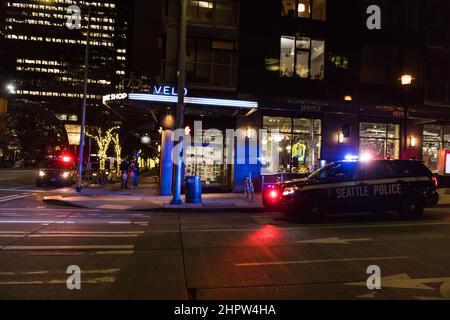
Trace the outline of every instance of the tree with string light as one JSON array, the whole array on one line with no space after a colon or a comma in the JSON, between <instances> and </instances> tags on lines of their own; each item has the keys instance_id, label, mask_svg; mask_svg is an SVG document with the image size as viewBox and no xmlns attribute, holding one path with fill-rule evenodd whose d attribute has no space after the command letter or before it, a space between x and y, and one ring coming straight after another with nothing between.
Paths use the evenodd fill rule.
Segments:
<instances>
[{"instance_id":1,"label":"tree with string light","mask_svg":"<svg viewBox=\"0 0 450 320\"><path fill-rule=\"evenodd\" d=\"M118 173L120 171L121 159L121 149L119 134L117 133L112 137L112 141L114 144L114 148L117 164L117 165L116 169Z\"/></svg>"},{"instance_id":2,"label":"tree with string light","mask_svg":"<svg viewBox=\"0 0 450 320\"><path fill-rule=\"evenodd\" d=\"M86 135L92 137L96 142L98 147L99 167L100 170L103 171L105 170L105 165L107 158L107 152L112 140L113 140L113 133L114 131L119 129L121 127L114 127L109 129L105 132L100 128L96 128L96 133L94 133L86 132Z\"/></svg>"}]
</instances>

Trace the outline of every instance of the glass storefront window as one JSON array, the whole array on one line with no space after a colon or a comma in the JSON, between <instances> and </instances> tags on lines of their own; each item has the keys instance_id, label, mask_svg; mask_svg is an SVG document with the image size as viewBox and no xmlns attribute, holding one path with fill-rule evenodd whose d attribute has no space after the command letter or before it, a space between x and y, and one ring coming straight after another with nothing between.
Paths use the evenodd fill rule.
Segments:
<instances>
[{"instance_id":1,"label":"glass storefront window","mask_svg":"<svg viewBox=\"0 0 450 320\"><path fill-rule=\"evenodd\" d=\"M375 123L361 122L360 125L360 154L364 154L368 153L377 158L385 158L398 159L400 155L400 125L396 124Z\"/></svg>"},{"instance_id":2,"label":"glass storefront window","mask_svg":"<svg viewBox=\"0 0 450 320\"><path fill-rule=\"evenodd\" d=\"M261 146L261 159L263 170L268 173L306 173L311 172L313 159L316 166L319 162L321 150L321 120L317 119L276 117L263 116L263 127L268 132L262 137ZM275 168L273 163L270 163L272 141L278 142L279 162L278 167ZM314 124L314 158L312 152L312 120ZM280 133L272 132L276 130Z\"/></svg>"},{"instance_id":3,"label":"glass storefront window","mask_svg":"<svg viewBox=\"0 0 450 320\"><path fill-rule=\"evenodd\" d=\"M203 146L188 146L186 149L185 176L197 175L201 176L202 180L207 183L227 184L228 180L226 154L224 151L224 134L219 131L217 134L204 131L203 134Z\"/></svg>"},{"instance_id":4,"label":"glass storefront window","mask_svg":"<svg viewBox=\"0 0 450 320\"><path fill-rule=\"evenodd\" d=\"M439 153L443 149L450 149L450 127L441 126L437 125L425 125L423 129L423 161L426 166L433 172L437 172L438 168Z\"/></svg>"},{"instance_id":5,"label":"glass storefront window","mask_svg":"<svg viewBox=\"0 0 450 320\"><path fill-rule=\"evenodd\" d=\"M283 133L291 133L292 129L292 118L278 117L270 117L264 116L263 120L264 126L265 129L269 129L276 130Z\"/></svg>"}]
</instances>

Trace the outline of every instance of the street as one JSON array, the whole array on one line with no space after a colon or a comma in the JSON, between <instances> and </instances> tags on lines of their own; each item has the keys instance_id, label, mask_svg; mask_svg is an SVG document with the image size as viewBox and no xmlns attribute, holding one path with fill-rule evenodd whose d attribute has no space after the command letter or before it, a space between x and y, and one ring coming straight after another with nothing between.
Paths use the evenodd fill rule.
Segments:
<instances>
[{"instance_id":1,"label":"street","mask_svg":"<svg viewBox=\"0 0 450 320\"><path fill-rule=\"evenodd\" d=\"M395 213L349 215L329 218L321 223L297 223L286 221L280 213L209 212L182 213L123 211L74 208L45 204L39 200L50 188L34 188L32 171L9 177L2 171L0 175L0 299L341 299L450 299L450 207L428 208L423 219L418 221L400 221ZM369 290L366 285L367 268L372 265L379 266L381 271L381 290ZM74 265L81 269L81 290L69 290L66 285L68 267Z\"/></svg>"}]
</instances>

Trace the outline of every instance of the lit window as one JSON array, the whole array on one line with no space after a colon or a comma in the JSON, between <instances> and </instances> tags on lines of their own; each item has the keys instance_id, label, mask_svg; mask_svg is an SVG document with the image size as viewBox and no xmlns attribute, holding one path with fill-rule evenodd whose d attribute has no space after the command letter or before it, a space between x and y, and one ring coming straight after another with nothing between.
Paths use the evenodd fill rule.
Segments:
<instances>
[{"instance_id":1,"label":"lit window","mask_svg":"<svg viewBox=\"0 0 450 320\"><path fill-rule=\"evenodd\" d=\"M282 0L282 15L285 16L294 18L295 17L324 21L326 20L326 0Z\"/></svg>"},{"instance_id":2,"label":"lit window","mask_svg":"<svg viewBox=\"0 0 450 320\"><path fill-rule=\"evenodd\" d=\"M307 37L299 36L295 37L285 36L281 36L280 57L280 75L284 77L291 77L295 76L306 79L322 80L324 77L325 51L325 42L321 40L313 40Z\"/></svg>"}]
</instances>

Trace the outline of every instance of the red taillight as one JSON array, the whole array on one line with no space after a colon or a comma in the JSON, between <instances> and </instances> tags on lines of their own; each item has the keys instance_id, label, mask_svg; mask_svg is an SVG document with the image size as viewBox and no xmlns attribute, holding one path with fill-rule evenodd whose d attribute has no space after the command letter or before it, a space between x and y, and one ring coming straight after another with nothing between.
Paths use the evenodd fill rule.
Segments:
<instances>
[{"instance_id":1,"label":"red taillight","mask_svg":"<svg viewBox=\"0 0 450 320\"><path fill-rule=\"evenodd\" d=\"M436 188L438 188L438 182L437 177L433 175L432 177L432 181L433 181Z\"/></svg>"},{"instance_id":2,"label":"red taillight","mask_svg":"<svg viewBox=\"0 0 450 320\"><path fill-rule=\"evenodd\" d=\"M279 198L279 192L277 190L273 189L274 190L269 191L268 195L270 199L275 200Z\"/></svg>"}]
</instances>

